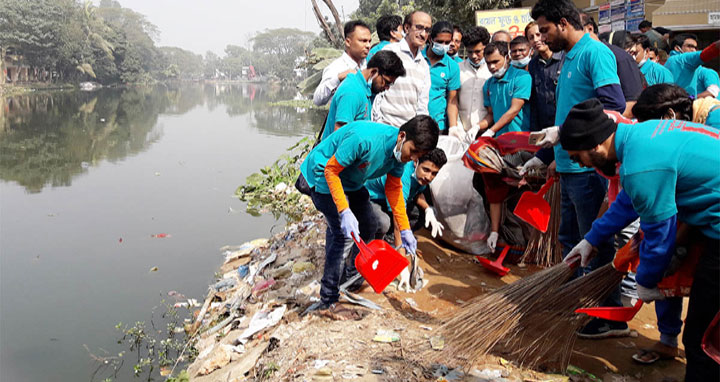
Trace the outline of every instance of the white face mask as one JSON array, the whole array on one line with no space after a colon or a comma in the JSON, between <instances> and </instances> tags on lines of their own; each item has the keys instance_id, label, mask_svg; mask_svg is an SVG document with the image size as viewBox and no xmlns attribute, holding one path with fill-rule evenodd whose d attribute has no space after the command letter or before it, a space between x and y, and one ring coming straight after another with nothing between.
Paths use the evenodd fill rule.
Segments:
<instances>
[{"instance_id":1,"label":"white face mask","mask_svg":"<svg viewBox=\"0 0 720 382\"><path fill-rule=\"evenodd\" d=\"M467 59L472 67L477 68L478 68L485 65L485 60L484 58L480 60L477 64L474 62L469 58Z\"/></svg>"},{"instance_id":2,"label":"white face mask","mask_svg":"<svg viewBox=\"0 0 720 382\"><path fill-rule=\"evenodd\" d=\"M526 67L529 63L531 59L530 55L522 59L518 60L513 60L511 61L511 65L516 66L514 67L522 68Z\"/></svg>"},{"instance_id":3,"label":"white face mask","mask_svg":"<svg viewBox=\"0 0 720 382\"><path fill-rule=\"evenodd\" d=\"M405 138L403 138L398 146L397 144L396 146L393 150L393 155L397 162L401 162L402 164L402 148L405 142Z\"/></svg>"},{"instance_id":4,"label":"white face mask","mask_svg":"<svg viewBox=\"0 0 720 382\"><path fill-rule=\"evenodd\" d=\"M644 58L641 60L642 61L638 63L638 66L641 67L646 63L647 59L648 58Z\"/></svg>"},{"instance_id":5,"label":"white face mask","mask_svg":"<svg viewBox=\"0 0 720 382\"><path fill-rule=\"evenodd\" d=\"M498 70L494 73L492 73L492 76L497 79L499 79L503 77L509 67L505 66L504 67Z\"/></svg>"}]
</instances>

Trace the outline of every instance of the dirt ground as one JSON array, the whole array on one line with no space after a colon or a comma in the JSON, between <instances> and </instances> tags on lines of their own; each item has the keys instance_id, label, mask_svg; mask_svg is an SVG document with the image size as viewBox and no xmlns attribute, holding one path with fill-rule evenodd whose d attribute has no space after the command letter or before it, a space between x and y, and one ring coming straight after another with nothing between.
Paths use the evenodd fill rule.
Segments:
<instances>
[{"instance_id":1,"label":"dirt ground","mask_svg":"<svg viewBox=\"0 0 720 382\"><path fill-rule=\"evenodd\" d=\"M427 285L418 293L398 292L392 283L382 294L376 294L367 284L359 294L381 306L383 311L360 309L367 315L357 321L336 321L317 315L299 316L308 302L290 296L297 288L283 282L278 269L266 273L274 274L280 285L244 305L247 314L286 305L288 310L277 325L252 337L240 353L228 353L223 366L207 375L199 376L197 371L207 360L199 359L188 370L196 381L423 381L543 381L660 382L683 381L685 359L658 362L651 366L638 365L630 357L640 348L650 347L659 338L653 305L645 305L629 324L635 335L624 338L576 341L570 364L579 372L567 375L542 373L520 368L498 357L488 356L470 370L453 370L449 360L433 359L431 345L441 318L452 313L465 301L537 271L538 267L510 265L511 271L504 278L488 272L469 255L444 246L428 238L428 233L423 230L418 235L420 258ZM293 257L310 259L317 267L313 272L286 279L299 281L301 285L320 278L322 272L324 227L319 226L297 234L294 240L279 239L282 246L275 249L280 254L273 266L283 268ZM222 336L202 338L199 348L218 349L220 344L233 345L248 321L244 321ZM391 331L392 342L377 341L381 330ZM228 263L222 268L223 272L237 268L238 264ZM306 244L294 246L300 240Z\"/></svg>"}]
</instances>

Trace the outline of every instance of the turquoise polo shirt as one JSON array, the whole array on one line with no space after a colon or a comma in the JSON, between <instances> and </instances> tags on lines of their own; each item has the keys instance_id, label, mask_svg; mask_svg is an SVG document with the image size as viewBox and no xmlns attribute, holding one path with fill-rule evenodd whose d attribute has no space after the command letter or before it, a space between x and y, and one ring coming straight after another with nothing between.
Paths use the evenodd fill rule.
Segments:
<instances>
[{"instance_id":1,"label":"turquoise polo shirt","mask_svg":"<svg viewBox=\"0 0 720 382\"><path fill-rule=\"evenodd\" d=\"M407 207L409 201L414 200L416 196L423 192L427 187L419 183L415 176L416 167L412 161L405 164L401 179L404 199ZM385 191L385 185L387 176L383 175L382 177L369 180L364 184L369 193L371 200L384 200L389 210L391 210L390 206L386 198Z\"/></svg>"},{"instance_id":2,"label":"turquoise polo shirt","mask_svg":"<svg viewBox=\"0 0 720 382\"><path fill-rule=\"evenodd\" d=\"M446 111L447 105L447 92L457 90L461 87L459 65L450 56L446 54L432 66L427 56L427 46L422 52L423 55L430 68L431 87L429 94L428 111L430 115L438 124L440 130L442 131L448 128Z\"/></svg>"},{"instance_id":3,"label":"turquoise polo shirt","mask_svg":"<svg viewBox=\"0 0 720 382\"><path fill-rule=\"evenodd\" d=\"M334 127L337 122L342 122L346 124L359 120L370 120L371 106L371 87L367 82L361 71L348 74L346 78L341 84L333 96L326 121L324 131L321 140L327 139L334 131Z\"/></svg>"},{"instance_id":4,"label":"turquoise polo shirt","mask_svg":"<svg viewBox=\"0 0 720 382\"><path fill-rule=\"evenodd\" d=\"M464 60L464 59L459 56L459 54L455 54L457 55L451 56L452 60L459 64Z\"/></svg>"},{"instance_id":5,"label":"turquoise polo shirt","mask_svg":"<svg viewBox=\"0 0 720 382\"><path fill-rule=\"evenodd\" d=\"M518 98L526 101L522 109L514 119L500 130L495 133L495 137L507 132L524 131L530 131L530 118L529 101L532 89L532 77L528 72L510 65L502 78L498 79L494 77L490 77L483 86L483 91L484 95L483 100L485 107L492 107L493 119L497 121L505 114L510 107L513 98Z\"/></svg>"},{"instance_id":6,"label":"turquoise polo shirt","mask_svg":"<svg viewBox=\"0 0 720 382\"><path fill-rule=\"evenodd\" d=\"M697 95L696 90L696 70L702 63L700 57L701 51L693 52L679 54L671 54L664 66L667 69L671 72L674 78L674 83L686 90L689 94L693 96Z\"/></svg>"},{"instance_id":7,"label":"turquoise polo shirt","mask_svg":"<svg viewBox=\"0 0 720 382\"><path fill-rule=\"evenodd\" d=\"M707 126L709 126L720 130L720 106L716 106L715 108L710 111L706 119L705 124Z\"/></svg>"},{"instance_id":8,"label":"turquoise polo shirt","mask_svg":"<svg viewBox=\"0 0 720 382\"><path fill-rule=\"evenodd\" d=\"M308 155L301 166L301 171L310 187L314 187L316 192L323 194L331 194L324 175L325 165L334 155L339 164L345 169L339 175L342 183L343 189L350 192L359 190L367 180L390 174L397 177L401 177L403 173L404 163L398 162L393 155L393 150L397 143L399 129L392 126L369 121L355 121L344 126L333 134L327 139L321 141Z\"/></svg>"},{"instance_id":9,"label":"turquoise polo shirt","mask_svg":"<svg viewBox=\"0 0 720 382\"><path fill-rule=\"evenodd\" d=\"M720 156L720 131L700 124L676 120L651 120L631 125L619 123L615 136L615 147L618 160L622 163L619 174L623 188L630 198L633 206L643 222L654 223L667 219L677 214L678 220L700 228L703 233L711 238L720 239Z\"/></svg>"},{"instance_id":10,"label":"turquoise polo shirt","mask_svg":"<svg viewBox=\"0 0 720 382\"><path fill-rule=\"evenodd\" d=\"M648 60L640 67L640 71L644 76L646 80L648 86L665 83L672 84L674 80L672 73L667 69L661 65L652 61Z\"/></svg>"},{"instance_id":11,"label":"turquoise polo shirt","mask_svg":"<svg viewBox=\"0 0 720 382\"><path fill-rule=\"evenodd\" d=\"M696 94L699 94L705 91L709 86L714 85L720 87L720 77L717 72L709 68L703 66L699 66L695 72L696 78Z\"/></svg>"},{"instance_id":12,"label":"turquoise polo shirt","mask_svg":"<svg viewBox=\"0 0 720 382\"><path fill-rule=\"evenodd\" d=\"M390 42L386 40L380 42L374 46L370 49L367 57L366 58L366 62L369 62L373 55L379 51L383 49L382 48L390 43Z\"/></svg>"},{"instance_id":13,"label":"turquoise polo shirt","mask_svg":"<svg viewBox=\"0 0 720 382\"><path fill-rule=\"evenodd\" d=\"M596 89L605 86L620 83L617 73L616 59L611 50L602 43L594 40L586 33L573 47L566 55L556 88L556 108L555 125L561 126L565 120L571 108L577 104L589 99L597 97ZM594 169L581 167L575 162L570 159L568 154L559 144L554 147L557 172L562 173L578 173L594 171Z\"/></svg>"}]
</instances>

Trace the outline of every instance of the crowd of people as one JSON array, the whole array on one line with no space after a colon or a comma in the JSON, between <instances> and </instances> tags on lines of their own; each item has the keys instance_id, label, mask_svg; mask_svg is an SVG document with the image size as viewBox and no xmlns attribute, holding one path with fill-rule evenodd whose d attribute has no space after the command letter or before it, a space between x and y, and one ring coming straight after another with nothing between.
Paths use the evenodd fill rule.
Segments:
<instances>
[{"instance_id":1,"label":"crowd of people","mask_svg":"<svg viewBox=\"0 0 720 382\"><path fill-rule=\"evenodd\" d=\"M673 33L644 21L637 32L619 31L598 35L598 26L592 16L579 10L569 0L540 0L531 10L532 21L518 37L501 30L491 35L484 26L463 29L449 21L435 21L425 12L415 11L405 16L382 16L375 27L381 43L371 46L371 27L359 20L345 23L345 53L326 68L312 101L319 106L329 103L329 113L318 143L304 161L300 170L314 204L327 220L325 268L321 282L321 301L311 308L342 316L345 308L338 303L341 284L350 292L362 288L363 278L347 285L357 273L353 260L358 251L353 239L369 240L387 238L406 253L415 254L418 245L406 211L415 205L433 237L442 235L443 225L438 219L426 189L448 160L437 144L442 134L466 144L512 132L530 132L540 149L517 167L520 177L540 168L559 181L561 192L561 219L557 240L568 263L579 261L578 277L612 261L618 247L640 228L644 235L635 280L637 296L645 302L655 301L660 340L653 348L640 350L633 358L647 364L678 355L678 337L682 327L682 297L667 298L656 288L689 236L703 247L691 290L683 340L687 360L686 381L720 381L720 367L700 349L703 334L720 309L720 104L717 98L720 84L717 72L702 65L718 61L720 41L710 42L701 51L697 36ZM501 178L482 177L473 182L485 200L491 228L484 240L492 252L501 241L502 207L509 194ZM630 335L627 323L595 319L577 333L586 339ZM604 303L609 306L622 306L620 288Z\"/></svg>"}]
</instances>

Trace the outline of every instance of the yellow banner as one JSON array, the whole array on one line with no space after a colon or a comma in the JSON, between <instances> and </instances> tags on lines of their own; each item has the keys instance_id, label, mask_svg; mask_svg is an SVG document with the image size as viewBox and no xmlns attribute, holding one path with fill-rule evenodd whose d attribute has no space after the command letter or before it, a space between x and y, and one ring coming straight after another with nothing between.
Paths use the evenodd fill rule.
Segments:
<instances>
[{"instance_id":1,"label":"yellow banner","mask_svg":"<svg viewBox=\"0 0 720 382\"><path fill-rule=\"evenodd\" d=\"M476 25L485 27L491 34L500 30L505 30L509 32L513 38L520 35L524 35L524 28L532 19L530 15L531 8L515 8L513 9L481 11L476 11Z\"/></svg>"}]
</instances>

